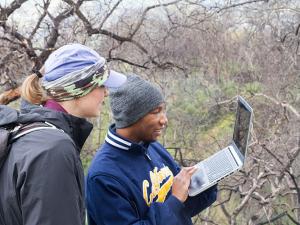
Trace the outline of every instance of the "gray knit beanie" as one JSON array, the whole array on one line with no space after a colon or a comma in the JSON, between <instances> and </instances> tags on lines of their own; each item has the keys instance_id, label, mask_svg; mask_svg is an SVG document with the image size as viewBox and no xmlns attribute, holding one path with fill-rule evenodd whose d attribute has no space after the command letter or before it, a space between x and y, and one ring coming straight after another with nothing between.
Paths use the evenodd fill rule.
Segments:
<instances>
[{"instance_id":1,"label":"gray knit beanie","mask_svg":"<svg viewBox=\"0 0 300 225\"><path fill-rule=\"evenodd\" d=\"M114 119L115 120L116 128L124 128L129 126L133 124L141 118L164 102L163 96L159 89L149 82L140 78L139 76L133 75L128 75L126 83L119 87L120 88L110 90L110 104Z\"/></svg>"}]
</instances>

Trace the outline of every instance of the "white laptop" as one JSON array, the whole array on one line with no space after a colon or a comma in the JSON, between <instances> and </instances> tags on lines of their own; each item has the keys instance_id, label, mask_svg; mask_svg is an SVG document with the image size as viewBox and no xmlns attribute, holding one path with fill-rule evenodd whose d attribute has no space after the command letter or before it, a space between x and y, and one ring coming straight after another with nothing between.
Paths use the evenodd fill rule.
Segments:
<instances>
[{"instance_id":1,"label":"white laptop","mask_svg":"<svg viewBox=\"0 0 300 225\"><path fill-rule=\"evenodd\" d=\"M198 170L193 174L189 188L189 196L194 196L202 192L210 187L214 185L222 179L236 171L240 169L244 164L245 159L246 155L251 123L253 111L251 107L242 97L238 96L238 104L236 113L236 117L234 129L232 142L229 146L219 151L213 155L197 164Z\"/></svg>"}]
</instances>

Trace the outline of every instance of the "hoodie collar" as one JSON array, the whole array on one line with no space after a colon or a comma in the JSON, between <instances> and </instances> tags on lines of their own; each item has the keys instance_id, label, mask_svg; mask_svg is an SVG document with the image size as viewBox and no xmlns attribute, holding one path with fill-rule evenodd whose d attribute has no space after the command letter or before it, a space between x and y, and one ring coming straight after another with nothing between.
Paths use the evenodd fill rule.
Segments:
<instances>
[{"instance_id":1,"label":"hoodie collar","mask_svg":"<svg viewBox=\"0 0 300 225\"><path fill-rule=\"evenodd\" d=\"M105 138L105 141L116 148L127 151L138 151L145 152L147 149L149 145L148 143L142 143L144 142L138 143L133 142L128 139L121 136L116 133L116 128L115 124L113 124L109 127L108 132Z\"/></svg>"},{"instance_id":2,"label":"hoodie collar","mask_svg":"<svg viewBox=\"0 0 300 225\"><path fill-rule=\"evenodd\" d=\"M68 113L59 103L52 99L50 99L46 101L44 105L44 107L52 109L58 111L66 113Z\"/></svg>"}]
</instances>

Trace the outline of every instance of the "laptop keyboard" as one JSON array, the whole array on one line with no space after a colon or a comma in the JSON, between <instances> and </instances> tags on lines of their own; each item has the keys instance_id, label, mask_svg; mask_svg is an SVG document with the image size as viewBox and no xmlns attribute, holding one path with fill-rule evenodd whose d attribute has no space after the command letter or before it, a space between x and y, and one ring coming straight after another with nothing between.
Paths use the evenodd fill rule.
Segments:
<instances>
[{"instance_id":1,"label":"laptop keyboard","mask_svg":"<svg viewBox=\"0 0 300 225\"><path fill-rule=\"evenodd\" d=\"M213 156L204 162L205 167L207 170L207 174L209 181L209 182L213 182L220 178L229 172L233 171L232 160L234 160L230 154L230 156L226 155L231 153L228 152L228 149L224 149Z\"/></svg>"}]
</instances>

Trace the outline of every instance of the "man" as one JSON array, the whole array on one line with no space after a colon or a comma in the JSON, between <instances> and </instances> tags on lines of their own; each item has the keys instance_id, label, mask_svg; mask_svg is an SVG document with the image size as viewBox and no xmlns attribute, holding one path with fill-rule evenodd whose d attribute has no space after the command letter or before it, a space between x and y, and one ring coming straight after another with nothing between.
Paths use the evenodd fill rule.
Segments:
<instances>
[{"instance_id":1,"label":"man","mask_svg":"<svg viewBox=\"0 0 300 225\"><path fill-rule=\"evenodd\" d=\"M191 217L195 215L212 204L216 199L216 186L194 197L188 197L188 188L192 174L196 171L196 167L180 168L162 145L156 141L161 134L167 123L164 99L160 91L153 85L137 76L133 75L127 78L127 82L120 87L110 92L110 102L115 124L110 126L105 142L96 155L89 169L87 180L86 196L89 225L136 225L140 224L163 225L192 225Z\"/></svg>"}]
</instances>

